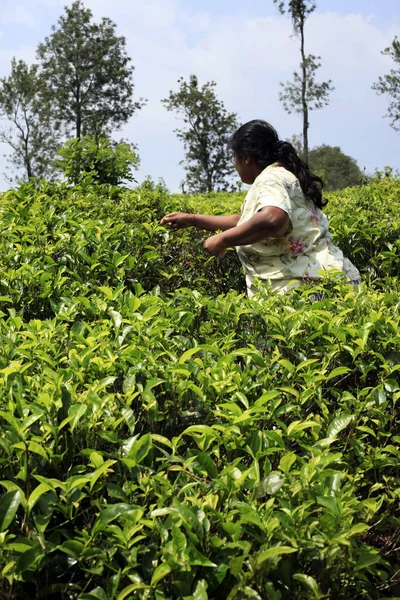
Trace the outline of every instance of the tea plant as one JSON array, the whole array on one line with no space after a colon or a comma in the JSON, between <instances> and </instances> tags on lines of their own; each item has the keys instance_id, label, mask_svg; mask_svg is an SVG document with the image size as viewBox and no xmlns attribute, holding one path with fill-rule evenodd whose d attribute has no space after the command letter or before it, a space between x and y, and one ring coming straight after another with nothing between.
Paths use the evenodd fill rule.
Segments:
<instances>
[{"instance_id":1,"label":"tea plant","mask_svg":"<svg viewBox=\"0 0 400 600\"><path fill-rule=\"evenodd\" d=\"M1 197L0 398L0 596L5 598L139 600L228 598L291 599L381 599L399 595L400 523L399 503L400 293L397 243L393 233L398 230L398 180L386 180L330 197L331 224L336 238L365 274L362 290L351 289L332 278L321 283L327 298L313 304L308 297L315 289L304 288L286 296L270 296L264 291L250 301L245 295L239 266L233 251L225 260L209 259L201 251L201 235L188 230L174 236L158 223L164 211L177 208L229 212L241 195L198 197L169 196L164 186L147 183L131 193L107 186L68 189L63 185L24 186Z\"/></svg>"}]
</instances>

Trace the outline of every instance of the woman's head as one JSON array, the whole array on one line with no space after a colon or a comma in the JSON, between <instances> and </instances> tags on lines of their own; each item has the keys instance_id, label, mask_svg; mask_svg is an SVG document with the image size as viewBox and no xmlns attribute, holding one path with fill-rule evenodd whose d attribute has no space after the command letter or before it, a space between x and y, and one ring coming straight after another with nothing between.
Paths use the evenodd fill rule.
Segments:
<instances>
[{"instance_id":1,"label":"woman's head","mask_svg":"<svg viewBox=\"0 0 400 600\"><path fill-rule=\"evenodd\" d=\"M262 169L276 161L275 149L279 138L275 129L265 121L259 120L253 120L241 126L233 135L230 142L230 146L234 153L240 160L245 159L251 159Z\"/></svg>"},{"instance_id":2,"label":"woman's head","mask_svg":"<svg viewBox=\"0 0 400 600\"><path fill-rule=\"evenodd\" d=\"M278 162L297 177L304 194L308 199L313 201L320 209L324 204L322 198L322 180L312 174L308 166L297 154L296 150L290 143L279 140L278 132L268 123L262 120L252 120L239 128L233 135L230 141L230 147L234 154L236 168L244 183L252 183L257 175L265 168L273 163Z\"/></svg>"}]
</instances>

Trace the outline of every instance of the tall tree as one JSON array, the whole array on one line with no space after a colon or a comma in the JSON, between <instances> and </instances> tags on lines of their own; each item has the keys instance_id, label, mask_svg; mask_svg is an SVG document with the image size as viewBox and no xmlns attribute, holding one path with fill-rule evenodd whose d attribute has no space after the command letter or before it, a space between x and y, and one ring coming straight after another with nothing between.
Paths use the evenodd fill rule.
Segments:
<instances>
[{"instance_id":1,"label":"tall tree","mask_svg":"<svg viewBox=\"0 0 400 600\"><path fill-rule=\"evenodd\" d=\"M400 131L400 41L396 36L391 45L383 50L382 54L390 56L398 65L398 69L392 69L389 74L379 78L377 82L371 87L379 94L387 94L390 98L389 108L386 116L391 119L391 127L397 131Z\"/></svg>"},{"instance_id":2,"label":"tall tree","mask_svg":"<svg viewBox=\"0 0 400 600\"><path fill-rule=\"evenodd\" d=\"M135 111L141 108L145 102L141 99L133 103L132 97L134 88L132 75L134 68L126 52L125 38L116 35L116 26L109 18L104 18L98 23L94 22L92 12L85 8L81 0L77 0L69 7L65 7L65 12L58 21L58 26L52 26L52 33L38 48L37 54L40 62L44 80L46 81L45 96L53 103L53 109L63 124L66 132L80 140L83 135L91 134L100 136L110 133L113 128L117 129L129 119Z\"/></svg>"},{"instance_id":3,"label":"tall tree","mask_svg":"<svg viewBox=\"0 0 400 600\"><path fill-rule=\"evenodd\" d=\"M185 160L181 161L187 173L186 180L189 191L197 193L206 193L218 189L226 189L229 177L234 173L232 158L228 148L229 138L238 126L236 113L230 113L226 110L222 101L218 100L215 91L216 83L212 81L206 83L200 88L196 75L191 74L188 82L181 78L177 81L180 85L178 92L170 91L168 98L162 100L168 111L174 111L183 116L184 128L175 130L177 137L183 141L186 154Z\"/></svg>"},{"instance_id":4,"label":"tall tree","mask_svg":"<svg viewBox=\"0 0 400 600\"><path fill-rule=\"evenodd\" d=\"M300 40L300 51L301 55L300 72L295 71L292 82L281 83L282 89L279 97L285 109L289 114L294 113L301 114L303 118L303 153L305 161L308 162L309 144L308 140L309 120L309 111L325 107L329 102L329 93L334 89L330 80L318 84L315 80L316 72L321 65L319 56L305 54L305 24L308 17L316 9L316 3L311 0L273 0L282 14L288 13L291 19L294 33Z\"/></svg>"},{"instance_id":5,"label":"tall tree","mask_svg":"<svg viewBox=\"0 0 400 600\"><path fill-rule=\"evenodd\" d=\"M41 83L37 65L28 66L24 61L13 58L11 65L11 74L7 77L0 79L0 114L7 122L0 132L0 141L9 145L12 151L9 160L10 164L18 170L24 173L22 177L17 174L17 180L35 177L42 177L48 174L51 166L51 161L58 146L58 141L56 123L52 121L40 95ZM11 181L12 177L6 176Z\"/></svg>"}]
</instances>

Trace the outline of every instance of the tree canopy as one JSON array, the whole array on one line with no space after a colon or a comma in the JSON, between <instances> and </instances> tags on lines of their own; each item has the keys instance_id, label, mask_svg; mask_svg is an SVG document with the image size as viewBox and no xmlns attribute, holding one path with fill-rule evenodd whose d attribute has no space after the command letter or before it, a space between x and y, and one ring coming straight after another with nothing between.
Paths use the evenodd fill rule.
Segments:
<instances>
[{"instance_id":1,"label":"tree canopy","mask_svg":"<svg viewBox=\"0 0 400 600\"><path fill-rule=\"evenodd\" d=\"M336 146L330 146L324 144L309 151L309 165L312 171L323 179L324 187L327 191L332 191L342 189L347 187L359 185L365 177L357 164L356 160L342 152L340 147Z\"/></svg>"},{"instance_id":2,"label":"tree canopy","mask_svg":"<svg viewBox=\"0 0 400 600\"><path fill-rule=\"evenodd\" d=\"M44 43L39 44L37 53L43 75L44 87L42 91L44 97L52 103L52 109L63 124L65 131L79 139L86 134L105 135L125 124L133 114L143 106L144 100L133 101L134 86L132 76L134 68L126 52L126 43L125 38L116 34L116 26L109 18L102 18L99 23L94 22L92 12L84 6L81 0L77 0L69 7L65 7L65 12L58 21L58 26L53 26L51 35L45 39Z\"/></svg>"},{"instance_id":3,"label":"tree canopy","mask_svg":"<svg viewBox=\"0 0 400 600\"><path fill-rule=\"evenodd\" d=\"M400 131L400 41L396 36L391 45L382 51L382 54L390 56L394 61L398 65L396 69L392 69L389 74L378 78L378 81L371 87L379 94L387 94L390 100L387 115L385 115L391 119L391 127L397 131Z\"/></svg>"},{"instance_id":4,"label":"tree canopy","mask_svg":"<svg viewBox=\"0 0 400 600\"><path fill-rule=\"evenodd\" d=\"M42 177L49 174L52 159L58 144L57 128L40 95L41 79L37 65L28 66L24 61L12 58L10 76L0 79L0 115L7 120L7 124L0 130L0 142L6 143L11 149L9 162L18 172L17 179L29 179L33 177ZM8 174L7 178L12 181L12 176Z\"/></svg>"},{"instance_id":5,"label":"tree canopy","mask_svg":"<svg viewBox=\"0 0 400 600\"><path fill-rule=\"evenodd\" d=\"M180 86L177 92L170 91L169 97L162 101L166 107L168 111L174 111L183 117L185 128L175 129L177 136L183 141L186 154L183 164L187 174L186 179L189 191L198 193L209 192L218 189L227 189L229 178L234 172L232 157L228 147L229 138L238 126L236 113L229 113L225 108L223 102L218 99L215 92L216 83L212 81L206 83L200 88L196 75L191 74L188 82L181 78L177 81Z\"/></svg>"}]
</instances>

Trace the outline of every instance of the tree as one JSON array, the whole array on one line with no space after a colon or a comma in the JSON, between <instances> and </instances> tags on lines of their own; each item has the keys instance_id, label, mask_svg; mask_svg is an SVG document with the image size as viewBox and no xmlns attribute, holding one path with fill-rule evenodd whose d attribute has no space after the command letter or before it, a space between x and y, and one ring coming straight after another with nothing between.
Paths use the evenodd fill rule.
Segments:
<instances>
[{"instance_id":1,"label":"tree","mask_svg":"<svg viewBox=\"0 0 400 600\"><path fill-rule=\"evenodd\" d=\"M134 87L132 79L133 67L125 49L125 38L116 36L116 26L110 19L104 18L98 23L93 22L92 12L79 0L65 8L65 14L59 18L58 27L53 26L52 33L38 48L37 54L41 64L44 81L46 81L45 96L53 105L53 110L58 116L68 135L72 130L79 141L83 135L92 134L100 136L109 134L113 128L117 129L129 119L135 111L140 109L144 103L143 99L133 102L132 97Z\"/></svg>"},{"instance_id":2,"label":"tree","mask_svg":"<svg viewBox=\"0 0 400 600\"><path fill-rule=\"evenodd\" d=\"M42 177L49 173L50 165L58 144L56 125L49 117L49 113L40 96L41 82L37 65L28 66L24 61L13 58L11 65L11 76L0 79L0 112L2 117L9 122L0 132L0 141L9 145L12 151L9 161L13 166L19 170L23 169L25 175L21 178ZM13 179L8 175L9 180ZM17 175L17 180L21 179Z\"/></svg>"},{"instance_id":3,"label":"tree","mask_svg":"<svg viewBox=\"0 0 400 600\"><path fill-rule=\"evenodd\" d=\"M334 147L324 144L309 151L309 165L312 171L323 179L324 187L327 191L337 190L352 186L360 185L365 177L353 158L343 153L339 147Z\"/></svg>"},{"instance_id":4,"label":"tree","mask_svg":"<svg viewBox=\"0 0 400 600\"><path fill-rule=\"evenodd\" d=\"M107 138L100 138L93 136L84 136L81 140L75 139L67 141L57 153L59 157L55 162L57 168L62 171L67 179L75 185L87 181L91 183L119 185L126 181L133 181L132 168L137 168L139 160L132 146L125 142L116 143Z\"/></svg>"},{"instance_id":5,"label":"tree","mask_svg":"<svg viewBox=\"0 0 400 600\"><path fill-rule=\"evenodd\" d=\"M234 168L228 146L229 139L238 126L236 113L230 113L225 109L222 101L218 100L215 91L216 83L212 81L205 83L200 89L196 75L191 75L188 82L181 78L177 82L181 85L177 92L170 91L168 98L162 100L168 111L175 111L183 117L186 128L175 130L177 137L183 141L187 159L181 161L187 173L186 180L189 191L196 193L207 193L217 189L226 189L228 177L234 173Z\"/></svg>"},{"instance_id":6,"label":"tree","mask_svg":"<svg viewBox=\"0 0 400 600\"><path fill-rule=\"evenodd\" d=\"M391 98L387 114L386 116L391 119L391 127L397 131L400 131L400 41L396 36L391 45L383 50L381 54L390 56L399 66L397 69L392 69L389 75L384 75L383 77L379 77L378 81L371 87L379 94L387 94Z\"/></svg>"},{"instance_id":7,"label":"tree","mask_svg":"<svg viewBox=\"0 0 400 600\"><path fill-rule=\"evenodd\" d=\"M273 0L282 14L288 13L292 21L294 33L300 40L300 51L301 55L300 72L295 71L292 82L281 83L282 90L279 96L286 112L300 114L303 118L303 149L304 161L308 161L309 144L308 140L309 120L309 111L325 107L329 102L329 93L334 89L331 81L316 83L315 78L316 72L321 65L319 56L305 54L305 23L308 17L316 9L316 4L311 0L287 0L287 2L279 0Z\"/></svg>"}]
</instances>

